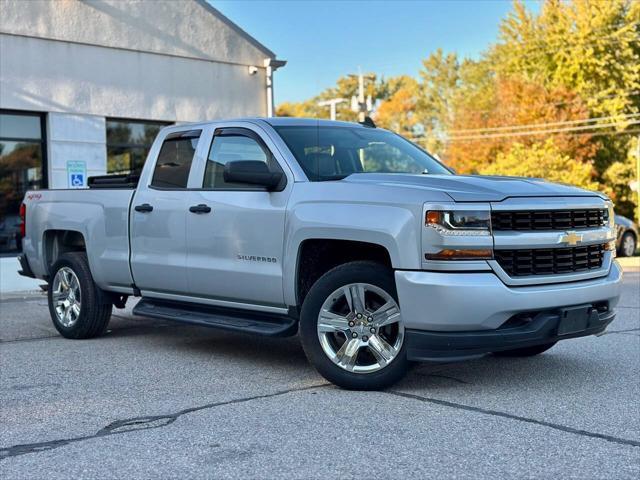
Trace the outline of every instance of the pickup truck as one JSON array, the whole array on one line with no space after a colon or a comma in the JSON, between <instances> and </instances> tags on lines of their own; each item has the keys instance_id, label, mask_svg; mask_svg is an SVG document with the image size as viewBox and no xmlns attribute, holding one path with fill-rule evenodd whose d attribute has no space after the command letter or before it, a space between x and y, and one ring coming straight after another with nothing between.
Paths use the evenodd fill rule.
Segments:
<instances>
[{"instance_id":1,"label":"pickup truck","mask_svg":"<svg viewBox=\"0 0 640 480\"><path fill-rule=\"evenodd\" d=\"M401 379L411 362L461 360L485 355L530 356L544 352L560 340L602 333L614 318L622 274L615 257L614 205L601 194L535 179L457 175L419 147L398 135L371 125L289 118L248 119L167 126L157 136L140 175L92 177L88 189L28 191L22 205L23 237L22 274L48 281L48 304L54 325L64 337L76 339L95 337L105 332L113 307L123 308L128 297L140 297L133 314L262 335L283 336L298 334L308 359L327 380L347 389L381 389Z\"/></svg>"}]
</instances>

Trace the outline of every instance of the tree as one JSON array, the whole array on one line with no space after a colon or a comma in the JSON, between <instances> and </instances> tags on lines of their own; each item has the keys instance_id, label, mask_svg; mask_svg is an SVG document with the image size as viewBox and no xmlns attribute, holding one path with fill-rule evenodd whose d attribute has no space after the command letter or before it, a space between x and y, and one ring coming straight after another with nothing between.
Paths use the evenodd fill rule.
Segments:
<instances>
[{"instance_id":1,"label":"tree","mask_svg":"<svg viewBox=\"0 0 640 480\"><path fill-rule=\"evenodd\" d=\"M629 0L614 0L600 1L578 0L567 2L556 0L548 0L543 4L540 15L536 17L519 1L514 2L514 9L503 22L500 28L500 41L490 54L498 76L509 77L515 75L555 88L561 87L572 91L585 100L593 116L617 116L639 110L640 98L633 92L640 88L640 3Z\"/></svg>"},{"instance_id":2,"label":"tree","mask_svg":"<svg viewBox=\"0 0 640 480\"><path fill-rule=\"evenodd\" d=\"M458 104L449 138L450 142L446 157L448 163L462 173L477 173L493 162L499 153L506 153L515 142L526 146L540 142L549 136L549 130L554 130L553 126L547 127L543 125L578 120L588 118L589 112L584 102L573 93L562 88L549 90L539 84L516 78L493 81L492 87L484 89L487 110L478 110L474 104L465 100ZM578 161L591 162L597 150L597 143L589 133L560 132L553 133L554 143L558 151ZM526 128L505 129L505 126L513 127L524 126ZM545 132L533 135L530 132Z\"/></svg>"},{"instance_id":3,"label":"tree","mask_svg":"<svg viewBox=\"0 0 640 480\"><path fill-rule=\"evenodd\" d=\"M390 96L380 104L376 111L375 118L376 123L384 128L390 129L403 135L408 137L412 137L414 133L414 129L419 120L416 114L417 106L419 99L418 82L410 76L401 76L390 81L386 86L386 94Z\"/></svg>"},{"instance_id":4,"label":"tree","mask_svg":"<svg viewBox=\"0 0 640 480\"><path fill-rule=\"evenodd\" d=\"M640 140L637 136L631 143L626 158L615 162L610 165L604 173L603 178L606 192L615 203L617 211L624 212L626 216L632 217L633 209L638 207L638 189L640 185L637 185L635 193L631 188L631 184L637 182L640 165L640 159L638 155L638 143ZM636 209L636 218L639 218L640 214Z\"/></svg>"},{"instance_id":5,"label":"tree","mask_svg":"<svg viewBox=\"0 0 640 480\"><path fill-rule=\"evenodd\" d=\"M330 112L327 107L321 107L317 104L321 101L337 98L344 98L349 100L337 105L337 119L345 121L357 121L357 112L353 112L350 107L350 101L351 97L358 94L358 78L354 76L350 75L341 77L337 80L336 86L328 88L323 91L318 95L308 100L301 102L290 102L282 104L276 109L276 115L281 116L288 116L312 118L329 118ZM365 95L370 95L375 99L380 98L379 95L384 92L386 85L382 82L378 80L376 74L365 74L369 80L365 82Z\"/></svg>"},{"instance_id":6,"label":"tree","mask_svg":"<svg viewBox=\"0 0 640 480\"><path fill-rule=\"evenodd\" d=\"M483 167L480 173L487 175L503 175L542 178L551 181L574 185L593 190L597 189L598 185L592 178L592 164L578 161L562 153L550 138L545 141L525 145L521 143L514 143L508 152L498 154L495 162L490 165Z\"/></svg>"}]
</instances>

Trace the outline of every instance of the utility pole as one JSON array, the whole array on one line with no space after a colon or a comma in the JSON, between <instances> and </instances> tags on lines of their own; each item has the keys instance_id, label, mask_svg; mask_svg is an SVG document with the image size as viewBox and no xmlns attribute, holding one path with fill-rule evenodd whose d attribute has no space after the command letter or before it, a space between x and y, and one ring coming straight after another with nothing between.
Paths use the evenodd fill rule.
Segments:
<instances>
[{"instance_id":1,"label":"utility pole","mask_svg":"<svg viewBox=\"0 0 640 480\"><path fill-rule=\"evenodd\" d=\"M351 98L351 110L358 113L358 122L364 122L366 116L370 113L373 108L373 101L371 95L365 97L364 84L365 77L360 70L357 76L358 80L358 95ZM375 75L366 75L367 80L375 80ZM350 77L354 78L357 75L351 74Z\"/></svg>"},{"instance_id":2,"label":"utility pole","mask_svg":"<svg viewBox=\"0 0 640 480\"><path fill-rule=\"evenodd\" d=\"M347 101L346 99L342 98L335 98L329 100L318 102L319 107L320 106L330 106L330 119L332 120L336 120L336 106L340 103Z\"/></svg>"}]
</instances>

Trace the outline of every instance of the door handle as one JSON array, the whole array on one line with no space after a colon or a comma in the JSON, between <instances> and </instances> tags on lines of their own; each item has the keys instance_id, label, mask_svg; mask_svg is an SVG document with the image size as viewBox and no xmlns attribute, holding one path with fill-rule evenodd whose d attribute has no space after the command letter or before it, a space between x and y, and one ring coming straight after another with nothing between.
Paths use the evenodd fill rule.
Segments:
<instances>
[{"instance_id":1,"label":"door handle","mask_svg":"<svg viewBox=\"0 0 640 480\"><path fill-rule=\"evenodd\" d=\"M193 213L199 213L197 214L204 213L210 213L212 209L208 205L204 204L200 204L189 207L189 211Z\"/></svg>"},{"instance_id":2,"label":"door handle","mask_svg":"<svg viewBox=\"0 0 640 480\"><path fill-rule=\"evenodd\" d=\"M145 204L138 205L134 207L134 210L138 212L144 212L142 213L150 212L153 210L153 206L147 203L143 203Z\"/></svg>"}]
</instances>

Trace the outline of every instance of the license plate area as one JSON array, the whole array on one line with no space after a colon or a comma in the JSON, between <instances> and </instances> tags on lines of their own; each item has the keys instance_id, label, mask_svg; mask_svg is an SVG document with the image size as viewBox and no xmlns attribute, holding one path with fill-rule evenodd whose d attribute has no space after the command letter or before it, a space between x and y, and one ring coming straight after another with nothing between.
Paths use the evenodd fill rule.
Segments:
<instances>
[{"instance_id":1,"label":"license plate area","mask_svg":"<svg viewBox=\"0 0 640 480\"><path fill-rule=\"evenodd\" d=\"M592 306L582 306L566 308L560 311L560 319L557 332L558 336L574 334L583 331L588 327L590 316L591 316Z\"/></svg>"}]
</instances>

